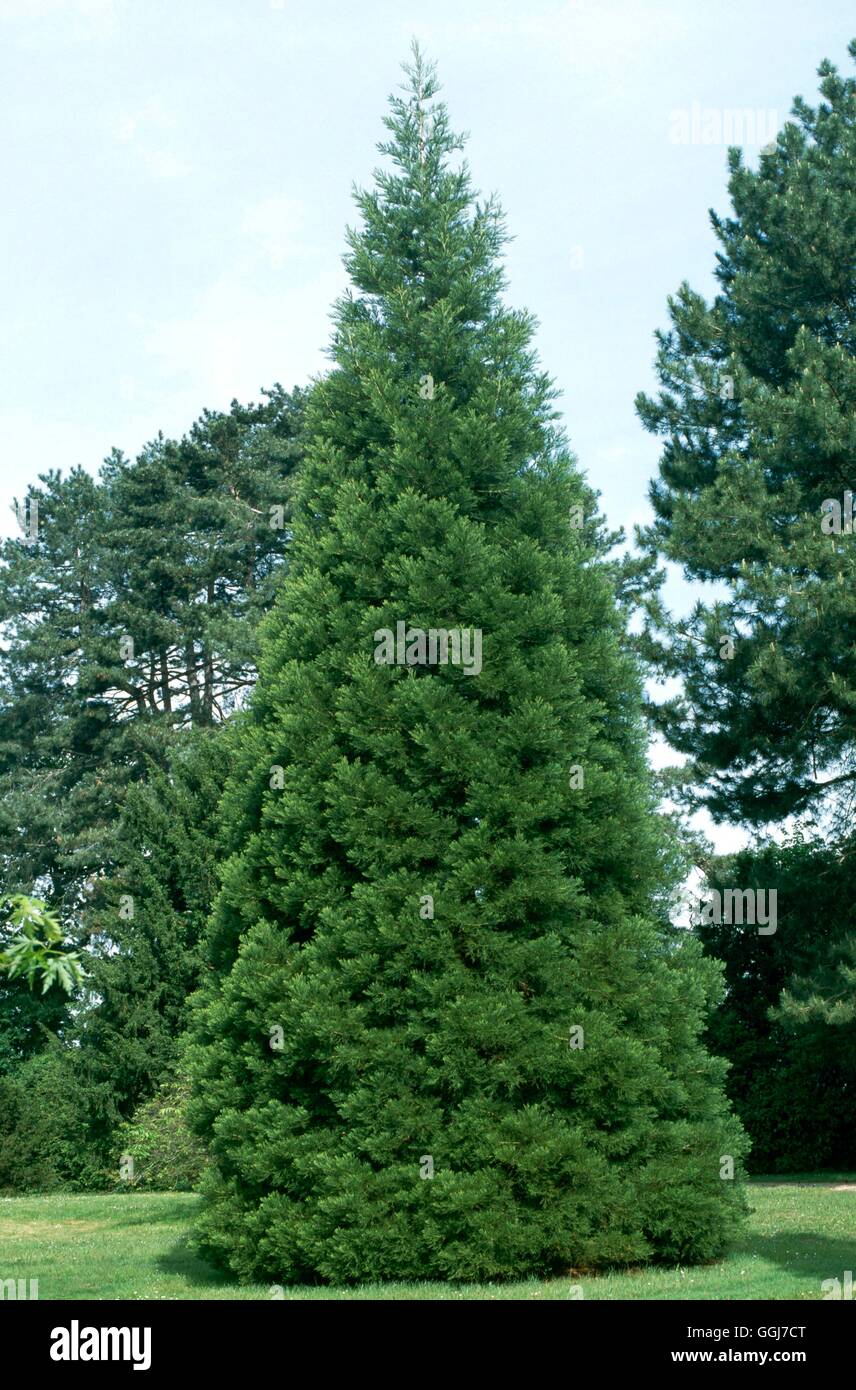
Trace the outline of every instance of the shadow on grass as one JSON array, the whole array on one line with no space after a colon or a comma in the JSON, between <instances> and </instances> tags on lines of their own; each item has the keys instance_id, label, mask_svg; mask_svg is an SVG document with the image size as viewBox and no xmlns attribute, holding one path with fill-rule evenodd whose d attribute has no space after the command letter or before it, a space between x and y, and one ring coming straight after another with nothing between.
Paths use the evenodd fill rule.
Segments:
<instances>
[{"instance_id":1,"label":"shadow on grass","mask_svg":"<svg viewBox=\"0 0 856 1390\"><path fill-rule=\"evenodd\" d=\"M173 1246L155 1259L154 1264L161 1273L181 1277L190 1287L211 1289L236 1286L235 1276L227 1271L220 1271L194 1249L191 1233L179 1235ZM121 1224L127 1227L139 1225L149 1228L162 1225L186 1228L190 1214L199 1199L195 1193L160 1194L140 1193L141 1196L156 1196L159 1200L132 1214L123 1214Z\"/></svg>"},{"instance_id":2,"label":"shadow on grass","mask_svg":"<svg viewBox=\"0 0 856 1390\"><path fill-rule=\"evenodd\" d=\"M235 1274L218 1270L194 1250L190 1237L183 1237L172 1248L156 1259L155 1264L161 1273L180 1277L191 1287L212 1289L220 1287L235 1287L237 1282Z\"/></svg>"},{"instance_id":3,"label":"shadow on grass","mask_svg":"<svg viewBox=\"0 0 856 1390\"><path fill-rule=\"evenodd\" d=\"M856 1270L856 1235L852 1238L833 1238L809 1232L790 1232L780 1235L758 1235L745 1240L737 1249L737 1253L755 1256L777 1265L791 1274L820 1281L841 1276L845 1270Z\"/></svg>"}]
</instances>

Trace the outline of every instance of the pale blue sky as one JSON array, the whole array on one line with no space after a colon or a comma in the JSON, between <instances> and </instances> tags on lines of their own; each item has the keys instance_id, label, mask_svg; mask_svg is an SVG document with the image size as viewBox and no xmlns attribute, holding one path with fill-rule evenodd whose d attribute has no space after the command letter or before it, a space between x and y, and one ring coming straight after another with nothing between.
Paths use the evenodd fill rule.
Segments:
<instances>
[{"instance_id":1,"label":"pale blue sky","mask_svg":"<svg viewBox=\"0 0 856 1390\"><path fill-rule=\"evenodd\" d=\"M454 126L471 132L467 153L477 187L500 194L514 239L508 251L509 300L537 314L541 360L558 382L570 439L613 524L629 525L647 516L646 490L659 450L635 419L634 394L652 386L653 330L666 321L666 296L684 279L709 292L714 249L707 208L726 209L725 143L677 143L674 112L707 112L759 111L760 127L785 121L796 92L814 100L817 64L825 55L847 70L854 7L842 0L570 0L556 4L531 0L176 0L0 0L0 144L5 209L0 228L3 327L0 410L1 530L16 529L7 506L42 469L82 463L93 471L113 444L132 454L158 430L180 435L203 409L250 397L277 379L289 388L323 367L330 303L343 286L343 228L353 218L350 185L370 180L387 97L414 35L436 61Z\"/></svg>"}]
</instances>

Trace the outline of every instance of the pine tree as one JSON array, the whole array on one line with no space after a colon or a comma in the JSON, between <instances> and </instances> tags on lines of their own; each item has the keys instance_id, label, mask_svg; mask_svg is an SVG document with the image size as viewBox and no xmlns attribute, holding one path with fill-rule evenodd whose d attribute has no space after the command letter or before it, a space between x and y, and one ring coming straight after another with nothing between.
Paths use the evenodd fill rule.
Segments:
<instances>
[{"instance_id":1,"label":"pine tree","mask_svg":"<svg viewBox=\"0 0 856 1390\"><path fill-rule=\"evenodd\" d=\"M201 996L193 1051L195 1124L213 1154L201 1240L243 1276L292 1281L504 1277L649 1259L707 1259L721 1250L741 1219L740 1189L721 1175L724 1155L739 1159L743 1139L722 1098L722 1066L706 1054L698 1038L717 987L718 968L656 925L651 910L667 857L646 774L638 686L615 597L602 523L557 425L551 383L534 362L531 317L504 307L499 253L505 234L496 203L476 201L431 68L416 51L404 97L392 97L383 152L393 163L358 200L364 226L349 235L348 269L355 286L336 306L332 370L315 388L308 407L308 453L298 488L290 569L264 631L259 682L243 724L223 811L230 854L210 934L212 984ZM457 634L448 661L431 630Z\"/></svg>"},{"instance_id":2,"label":"pine tree","mask_svg":"<svg viewBox=\"0 0 856 1390\"><path fill-rule=\"evenodd\" d=\"M729 151L732 216L711 218L719 244L716 297L710 305L685 283L670 302L671 328L658 336L660 395L637 400L642 421L664 439L659 477L650 492L657 519L645 535L650 553L681 565L689 579L721 585L714 597L698 603L687 622L673 621L658 603L652 604L648 654L664 676L681 676L685 693L653 711L668 740L690 760L695 806L703 800L715 818L764 824L802 813L850 829L856 788L856 541L854 533L856 356L856 199L856 83L825 61L819 69L822 99L815 110L800 98L773 147L762 152L757 170L745 166L739 150Z\"/></svg>"}]
</instances>

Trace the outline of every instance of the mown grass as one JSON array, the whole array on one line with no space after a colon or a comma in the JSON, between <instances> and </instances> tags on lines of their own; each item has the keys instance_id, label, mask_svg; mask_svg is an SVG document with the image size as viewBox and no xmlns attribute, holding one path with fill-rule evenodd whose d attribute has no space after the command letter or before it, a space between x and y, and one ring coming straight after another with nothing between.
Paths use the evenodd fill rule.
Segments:
<instances>
[{"instance_id":1,"label":"mown grass","mask_svg":"<svg viewBox=\"0 0 856 1390\"><path fill-rule=\"evenodd\" d=\"M573 1286L580 1286L584 1300L823 1299L822 1282L856 1270L856 1190L835 1190L835 1183L855 1182L853 1175L796 1175L786 1183L770 1178L747 1189L752 1213L747 1234L731 1254L713 1265L691 1268L642 1269L593 1277L525 1281L502 1285L392 1284L345 1288L286 1288L281 1295L290 1300L393 1299L420 1300L556 1300L574 1297ZM241 1286L211 1268L191 1250L187 1236L198 1198L190 1194L125 1193L109 1195L58 1195L0 1199L0 1279L38 1279L38 1297L43 1300L259 1300L273 1297L271 1286Z\"/></svg>"}]
</instances>

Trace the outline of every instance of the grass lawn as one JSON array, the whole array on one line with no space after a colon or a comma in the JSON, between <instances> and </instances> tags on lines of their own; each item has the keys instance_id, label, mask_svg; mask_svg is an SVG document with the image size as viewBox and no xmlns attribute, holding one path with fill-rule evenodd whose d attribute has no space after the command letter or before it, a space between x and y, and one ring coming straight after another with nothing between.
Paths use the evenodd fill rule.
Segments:
<instances>
[{"instance_id":1,"label":"grass lawn","mask_svg":"<svg viewBox=\"0 0 856 1390\"><path fill-rule=\"evenodd\" d=\"M746 1236L727 1258L710 1266L632 1271L574 1280L567 1278L500 1285L396 1284L365 1286L356 1289L286 1288L285 1299L568 1299L572 1284L579 1283L587 1300L646 1299L822 1299L822 1282L856 1270L856 1188L835 1190L837 1184L856 1181L853 1175L823 1175L821 1181L803 1174L787 1181L768 1179L750 1185L748 1192L752 1216ZM258 1300L272 1297L270 1286L240 1286L205 1265L188 1246L188 1228L198 1200L194 1195L125 1193L113 1195L50 1196L0 1199L0 1280L38 1278L40 1299Z\"/></svg>"}]
</instances>

